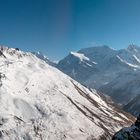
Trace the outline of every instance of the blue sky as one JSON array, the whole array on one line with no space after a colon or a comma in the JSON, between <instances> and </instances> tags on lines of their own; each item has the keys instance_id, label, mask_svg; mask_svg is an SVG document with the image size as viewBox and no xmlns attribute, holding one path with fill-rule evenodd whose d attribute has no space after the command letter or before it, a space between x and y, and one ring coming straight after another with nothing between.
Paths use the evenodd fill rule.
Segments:
<instances>
[{"instance_id":1,"label":"blue sky","mask_svg":"<svg viewBox=\"0 0 140 140\"><path fill-rule=\"evenodd\" d=\"M104 44L117 49L124 48L133 43L134 44L140 45L140 0L0 0L0 44L9 46L10 47L18 47L26 51L40 51L47 55L50 59L55 60L61 59L69 53L69 51L76 51L81 48Z\"/></svg>"}]
</instances>

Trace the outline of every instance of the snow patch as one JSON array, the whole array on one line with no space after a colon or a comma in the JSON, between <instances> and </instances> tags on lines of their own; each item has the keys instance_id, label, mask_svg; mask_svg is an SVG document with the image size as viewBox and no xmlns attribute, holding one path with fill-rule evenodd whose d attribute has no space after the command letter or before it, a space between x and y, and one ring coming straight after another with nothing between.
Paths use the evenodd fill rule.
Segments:
<instances>
[{"instance_id":1,"label":"snow patch","mask_svg":"<svg viewBox=\"0 0 140 140\"><path fill-rule=\"evenodd\" d=\"M90 59L84 55L85 54L74 52L69 53L71 54L78 58L82 61L85 60L89 61Z\"/></svg>"}]
</instances>

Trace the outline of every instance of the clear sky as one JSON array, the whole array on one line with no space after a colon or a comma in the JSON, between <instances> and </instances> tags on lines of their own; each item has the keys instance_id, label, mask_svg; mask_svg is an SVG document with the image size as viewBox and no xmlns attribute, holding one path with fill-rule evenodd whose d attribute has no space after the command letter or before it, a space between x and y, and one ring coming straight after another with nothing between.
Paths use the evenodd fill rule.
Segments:
<instances>
[{"instance_id":1,"label":"clear sky","mask_svg":"<svg viewBox=\"0 0 140 140\"><path fill-rule=\"evenodd\" d=\"M118 49L127 47L130 44L135 44L140 45L140 0L0 0L0 44L9 46L10 47L18 47L26 51L41 51L53 60L57 60L62 58L67 55L71 51L76 51L84 47L88 47L98 45L108 45L111 47Z\"/></svg>"}]
</instances>

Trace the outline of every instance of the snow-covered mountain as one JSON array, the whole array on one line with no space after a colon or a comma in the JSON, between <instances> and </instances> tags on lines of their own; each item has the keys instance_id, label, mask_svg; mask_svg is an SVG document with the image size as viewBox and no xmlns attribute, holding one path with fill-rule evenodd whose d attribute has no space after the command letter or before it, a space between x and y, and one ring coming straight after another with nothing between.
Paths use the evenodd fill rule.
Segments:
<instances>
[{"instance_id":1,"label":"snow-covered mountain","mask_svg":"<svg viewBox=\"0 0 140 140\"><path fill-rule=\"evenodd\" d=\"M64 72L73 78L80 82L84 83L85 79L86 79L93 73L97 71L97 69L95 67L96 63L91 61L90 60L90 59L85 56L84 55L84 54L77 53L75 52L71 52L64 60L63 62L63 60L58 63L58 68L63 71L64 69Z\"/></svg>"},{"instance_id":2,"label":"snow-covered mountain","mask_svg":"<svg viewBox=\"0 0 140 140\"><path fill-rule=\"evenodd\" d=\"M122 104L126 104L140 93L140 83L139 79L140 75L140 47L139 47L135 45L129 45L128 48L119 50L115 50L107 46L101 46L82 49L76 53L71 54L71 52L69 55L59 62L57 67L62 71L70 76L82 84L88 86L86 87L94 88L98 90L111 96L114 100L115 101ZM81 57L84 56L83 60Z\"/></svg>"},{"instance_id":3,"label":"snow-covered mountain","mask_svg":"<svg viewBox=\"0 0 140 140\"><path fill-rule=\"evenodd\" d=\"M123 127L130 125L134 118L130 115L124 112L110 104L105 98L103 98L94 90L91 91L61 72L57 69L48 64L31 53L23 52L19 50L6 47L0 47L0 115L0 139L9 140L53 140L92 140L90 139L103 140L101 139L109 140L114 133Z\"/></svg>"}]
</instances>

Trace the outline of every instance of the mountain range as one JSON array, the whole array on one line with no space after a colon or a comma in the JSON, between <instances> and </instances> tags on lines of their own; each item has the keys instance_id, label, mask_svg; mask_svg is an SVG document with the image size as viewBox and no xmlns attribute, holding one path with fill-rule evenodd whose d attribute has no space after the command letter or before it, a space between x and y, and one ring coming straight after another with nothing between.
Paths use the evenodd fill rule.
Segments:
<instances>
[{"instance_id":1,"label":"mountain range","mask_svg":"<svg viewBox=\"0 0 140 140\"><path fill-rule=\"evenodd\" d=\"M133 114L134 115L138 115L138 108L139 102L137 105L136 101L134 106L132 103L135 102L131 100L135 100L139 95L140 97L140 47L135 45L129 45L126 49L122 49L118 50L113 49L108 46L101 46L93 47L82 49L77 52L70 52L68 56L58 62L57 68L59 69L86 87L95 89L102 93L109 95L113 100L115 102L119 104L124 107L125 110ZM131 111L130 108L134 108Z\"/></svg>"},{"instance_id":2,"label":"mountain range","mask_svg":"<svg viewBox=\"0 0 140 140\"><path fill-rule=\"evenodd\" d=\"M5 140L94 140L92 139L101 140L107 140L111 139L112 135L123 127L128 126L134 122L135 118L129 114L123 111L119 108L113 105L107 96L105 96L99 93L94 89L89 89L85 87L68 76L56 68L46 61L39 58L40 54L38 52L38 57L32 53L28 52L24 52L18 49L10 48L2 46L0 48L0 117L0 139ZM97 62L90 61L85 55L80 55L80 59L81 65L86 63L93 66L96 69ZM74 52L71 56L77 59Z\"/></svg>"}]
</instances>

